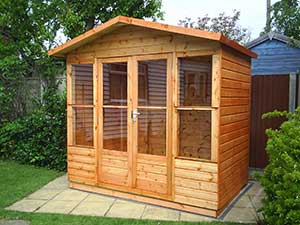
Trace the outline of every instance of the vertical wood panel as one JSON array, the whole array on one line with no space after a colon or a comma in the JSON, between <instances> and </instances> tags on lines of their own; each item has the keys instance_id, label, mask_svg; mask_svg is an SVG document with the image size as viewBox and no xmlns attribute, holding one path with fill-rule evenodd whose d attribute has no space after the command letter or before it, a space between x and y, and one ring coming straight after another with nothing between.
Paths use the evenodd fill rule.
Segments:
<instances>
[{"instance_id":1,"label":"vertical wood panel","mask_svg":"<svg viewBox=\"0 0 300 225\"><path fill-rule=\"evenodd\" d=\"M172 143L172 156L173 158L177 157L178 153L178 143L179 145L178 138L178 114L176 110L176 107L178 107L179 100L178 98L179 90L178 67L178 59L175 52L173 52L172 57ZM175 176L173 172L172 177L172 199L176 198L175 197ZM172 171L175 171L175 163L173 163L172 167Z\"/></svg>"},{"instance_id":2,"label":"vertical wood panel","mask_svg":"<svg viewBox=\"0 0 300 225\"><path fill-rule=\"evenodd\" d=\"M169 54L167 60L167 116L166 120L167 124L167 132L166 137L167 141L166 146L167 166L167 194L170 195L172 194L172 186L173 184L172 179L173 167L172 169L173 161L173 155L172 151L173 147L172 142L172 113L173 115L172 108L172 99L173 101L172 94L172 76L173 70L172 72L173 61L172 54Z\"/></svg>"}]
</instances>

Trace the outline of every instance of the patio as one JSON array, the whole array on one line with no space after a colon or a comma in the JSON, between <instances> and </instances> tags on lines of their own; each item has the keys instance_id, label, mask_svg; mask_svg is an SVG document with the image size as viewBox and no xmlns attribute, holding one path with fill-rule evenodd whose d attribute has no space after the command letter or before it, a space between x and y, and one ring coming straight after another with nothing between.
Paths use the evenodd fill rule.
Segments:
<instances>
[{"instance_id":1,"label":"patio","mask_svg":"<svg viewBox=\"0 0 300 225\"><path fill-rule=\"evenodd\" d=\"M65 175L56 179L30 195L8 207L7 209L11 210L27 212L48 213L57 213L77 215L98 216L126 218L158 220L183 221L213 221L213 218L203 216L151 205L97 194L75 190L68 188L68 182ZM224 221L251 223L255 222L256 215L255 212L255 208L259 208L261 204L260 202L264 194L260 184L251 180L241 193L231 204L217 220Z\"/></svg>"}]
</instances>

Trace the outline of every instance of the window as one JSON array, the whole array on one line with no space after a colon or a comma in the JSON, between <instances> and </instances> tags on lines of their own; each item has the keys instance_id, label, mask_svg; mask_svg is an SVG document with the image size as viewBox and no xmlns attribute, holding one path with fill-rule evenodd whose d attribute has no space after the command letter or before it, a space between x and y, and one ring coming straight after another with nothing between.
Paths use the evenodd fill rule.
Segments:
<instances>
[{"instance_id":1,"label":"window","mask_svg":"<svg viewBox=\"0 0 300 225\"><path fill-rule=\"evenodd\" d=\"M178 132L179 130L178 139L178 155L182 157L186 157L210 160L211 156L211 111L212 69L212 56L202 56L200 57L193 57L179 58L179 71L178 69L179 77L179 93L178 119L179 123Z\"/></svg>"},{"instance_id":2,"label":"window","mask_svg":"<svg viewBox=\"0 0 300 225\"><path fill-rule=\"evenodd\" d=\"M72 96L70 104L72 108L72 145L86 146L90 147L94 145L93 134L93 112L94 108L93 103L93 64L77 64L72 66L71 76L72 82Z\"/></svg>"}]
</instances>

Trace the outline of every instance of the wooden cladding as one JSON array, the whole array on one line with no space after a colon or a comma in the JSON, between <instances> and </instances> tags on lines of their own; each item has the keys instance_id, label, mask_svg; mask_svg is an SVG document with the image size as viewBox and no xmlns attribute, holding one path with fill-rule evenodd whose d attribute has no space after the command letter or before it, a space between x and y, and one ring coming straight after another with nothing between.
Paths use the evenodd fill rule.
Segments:
<instances>
[{"instance_id":1,"label":"wooden cladding","mask_svg":"<svg viewBox=\"0 0 300 225\"><path fill-rule=\"evenodd\" d=\"M230 202L247 182L248 178L249 142L250 130L249 126L250 122L250 90L251 78L250 71L251 67L250 63L250 59L242 55L227 48L223 48L222 55L222 67L221 90L220 125L220 135L219 140L220 144L219 157L219 171L220 169L219 177L220 181L219 185L220 189L219 196L220 200L219 207L222 208Z\"/></svg>"}]
</instances>

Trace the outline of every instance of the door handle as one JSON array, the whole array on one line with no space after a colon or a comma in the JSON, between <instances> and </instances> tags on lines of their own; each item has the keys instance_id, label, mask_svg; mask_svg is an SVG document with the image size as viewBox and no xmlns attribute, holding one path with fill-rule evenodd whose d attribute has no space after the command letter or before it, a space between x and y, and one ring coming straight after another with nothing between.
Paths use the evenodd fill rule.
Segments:
<instances>
[{"instance_id":1,"label":"door handle","mask_svg":"<svg viewBox=\"0 0 300 225\"><path fill-rule=\"evenodd\" d=\"M138 116L142 114L141 113L137 111L137 109L133 110L132 111L132 116L133 122L136 122Z\"/></svg>"}]
</instances>

